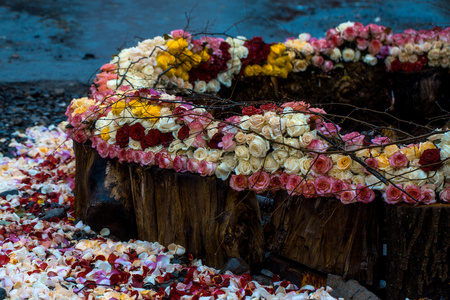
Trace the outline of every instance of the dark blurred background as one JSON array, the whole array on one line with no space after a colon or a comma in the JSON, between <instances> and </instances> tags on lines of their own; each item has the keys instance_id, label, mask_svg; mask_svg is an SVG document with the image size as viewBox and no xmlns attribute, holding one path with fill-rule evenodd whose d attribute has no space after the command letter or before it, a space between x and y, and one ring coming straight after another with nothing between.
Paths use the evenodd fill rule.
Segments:
<instances>
[{"instance_id":1,"label":"dark blurred background","mask_svg":"<svg viewBox=\"0 0 450 300\"><path fill-rule=\"evenodd\" d=\"M86 83L99 66L109 61L111 55L117 53L121 47L134 45L141 38L149 38L188 26L191 32L227 33L232 35L261 36L267 41L283 41L288 37L295 36L303 32L308 32L317 37L323 37L326 30L348 20L360 22L364 24L376 23L391 27L396 31L411 28L430 28L434 26L450 27L450 0L410 1L358 1L354 0L336 1L329 0L315 1L263 0L180 1L111 0L88 1L84 0L0 0L0 82L10 82L40 80L74 80Z\"/></svg>"}]
</instances>

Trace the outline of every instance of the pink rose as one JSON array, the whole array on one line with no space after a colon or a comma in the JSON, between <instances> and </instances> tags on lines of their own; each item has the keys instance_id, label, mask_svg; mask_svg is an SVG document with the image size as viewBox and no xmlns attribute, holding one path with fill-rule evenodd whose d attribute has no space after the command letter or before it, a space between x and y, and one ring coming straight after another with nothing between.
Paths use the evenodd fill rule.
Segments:
<instances>
[{"instance_id":1,"label":"pink rose","mask_svg":"<svg viewBox=\"0 0 450 300\"><path fill-rule=\"evenodd\" d=\"M346 190L342 192L341 191L340 197L340 201L344 204L349 204L357 202L357 198L355 190Z\"/></svg>"},{"instance_id":2,"label":"pink rose","mask_svg":"<svg viewBox=\"0 0 450 300\"><path fill-rule=\"evenodd\" d=\"M359 29L359 37L366 39L368 39L370 35L370 31L368 27L363 27Z\"/></svg>"},{"instance_id":3,"label":"pink rose","mask_svg":"<svg viewBox=\"0 0 450 300\"><path fill-rule=\"evenodd\" d=\"M371 144L376 145L382 145L390 143L390 139L387 137L376 137L370 141L373 143Z\"/></svg>"},{"instance_id":4,"label":"pink rose","mask_svg":"<svg viewBox=\"0 0 450 300\"><path fill-rule=\"evenodd\" d=\"M97 146L97 150L99 154L102 158L106 158L108 155L109 150L109 146L106 142L102 141L100 141Z\"/></svg>"},{"instance_id":5,"label":"pink rose","mask_svg":"<svg viewBox=\"0 0 450 300\"><path fill-rule=\"evenodd\" d=\"M315 188L316 191L318 195L323 196L329 196L329 195L332 191L332 182L331 178L324 176L319 176L314 180Z\"/></svg>"},{"instance_id":6,"label":"pink rose","mask_svg":"<svg viewBox=\"0 0 450 300\"><path fill-rule=\"evenodd\" d=\"M110 145L109 148L109 158L112 159L118 156L118 154L121 148L117 145Z\"/></svg>"},{"instance_id":7,"label":"pink rose","mask_svg":"<svg viewBox=\"0 0 450 300\"><path fill-rule=\"evenodd\" d=\"M349 184L339 179L337 179L332 182L332 191L336 198L340 199L340 196L341 192L349 189Z\"/></svg>"},{"instance_id":8,"label":"pink rose","mask_svg":"<svg viewBox=\"0 0 450 300\"><path fill-rule=\"evenodd\" d=\"M280 179L282 186L286 187L286 184L287 186L289 180L290 174L288 174L284 172L282 174L281 172Z\"/></svg>"},{"instance_id":9,"label":"pink rose","mask_svg":"<svg viewBox=\"0 0 450 300\"><path fill-rule=\"evenodd\" d=\"M357 49L362 51L367 49L368 45L369 45L369 41L363 38L358 38L357 41Z\"/></svg>"},{"instance_id":10,"label":"pink rose","mask_svg":"<svg viewBox=\"0 0 450 300\"><path fill-rule=\"evenodd\" d=\"M74 135L73 136L73 140L74 140L79 143L83 143L87 141L88 137L85 131L80 129L76 130Z\"/></svg>"},{"instance_id":11,"label":"pink rose","mask_svg":"<svg viewBox=\"0 0 450 300\"><path fill-rule=\"evenodd\" d=\"M405 202L413 204L419 202L421 198L421 191L419 187L413 184L411 184L404 187L404 190L413 197L415 198L413 199L408 195L405 193L403 193L403 199Z\"/></svg>"},{"instance_id":12,"label":"pink rose","mask_svg":"<svg viewBox=\"0 0 450 300\"><path fill-rule=\"evenodd\" d=\"M322 154L321 154L317 156L316 157L312 162L312 169L315 173L316 174L326 174L332 167L333 166L333 162L331 158L326 156Z\"/></svg>"},{"instance_id":13,"label":"pink rose","mask_svg":"<svg viewBox=\"0 0 450 300\"><path fill-rule=\"evenodd\" d=\"M271 174L270 177L269 188L268 188L269 190L274 192L280 190L282 186L281 180L279 176L275 174Z\"/></svg>"},{"instance_id":14,"label":"pink rose","mask_svg":"<svg viewBox=\"0 0 450 300\"><path fill-rule=\"evenodd\" d=\"M444 202L450 202L450 186L441 191L439 195L440 199Z\"/></svg>"},{"instance_id":15,"label":"pink rose","mask_svg":"<svg viewBox=\"0 0 450 300\"><path fill-rule=\"evenodd\" d=\"M126 151L126 161L129 162L133 162L134 154L133 155L134 150L130 149L129 149L127 150Z\"/></svg>"},{"instance_id":16,"label":"pink rose","mask_svg":"<svg viewBox=\"0 0 450 300\"><path fill-rule=\"evenodd\" d=\"M396 188L394 185L388 185L384 193L383 192L383 197L386 203L391 204L395 204L399 203L403 200L402 197L403 191L399 189L402 189L402 185L400 184L398 184Z\"/></svg>"},{"instance_id":17,"label":"pink rose","mask_svg":"<svg viewBox=\"0 0 450 300\"><path fill-rule=\"evenodd\" d=\"M127 150L123 148L120 148L119 152L118 153L119 162L120 161L122 162L127 160L126 154L127 152Z\"/></svg>"},{"instance_id":18,"label":"pink rose","mask_svg":"<svg viewBox=\"0 0 450 300\"><path fill-rule=\"evenodd\" d=\"M302 193L302 188L301 186L303 178L294 174L290 176L289 177L288 181L286 185L286 189L289 193L291 195L301 195Z\"/></svg>"},{"instance_id":19,"label":"pink rose","mask_svg":"<svg viewBox=\"0 0 450 300\"><path fill-rule=\"evenodd\" d=\"M322 152L326 150L328 146L327 145L324 141L317 139L313 139L307 147L307 149L313 151L318 152Z\"/></svg>"},{"instance_id":20,"label":"pink rose","mask_svg":"<svg viewBox=\"0 0 450 300\"><path fill-rule=\"evenodd\" d=\"M205 148L207 144L206 139L203 137L206 136L202 133L198 133L196 136L192 145L197 148Z\"/></svg>"},{"instance_id":21,"label":"pink rose","mask_svg":"<svg viewBox=\"0 0 450 300\"><path fill-rule=\"evenodd\" d=\"M78 128L82 123L84 114L75 114L77 115L73 116L70 123L73 127Z\"/></svg>"},{"instance_id":22,"label":"pink rose","mask_svg":"<svg viewBox=\"0 0 450 300\"><path fill-rule=\"evenodd\" d=\"M134 151L133 154L133 161L136 163L138 163L142 165L143 157L143 152L141 151Z\"/></svg>"},{"instance_id":23,"label":"pink rose","mask_svg":"<svg viewBox=\"0 0 450 300\"><path fill-rule=\"evenodd\" d=\"M407 167L408 163L408 159L405 154L404 154L399 151L396 151L389 159L389 163L391 166L396 168Z\"/></svg>"},{"instance_id":24,"label":"pink rose","mask_svg":"<svg viewBox=\"0 0 450 300\"><path fill-rule=\"evenodd\" d=\"M188 171L187 166L188 157L178 155L174 158L173 163L173 168L176 172L183 173Z\"/></svg>"},{"instance_id":25,"label":"pink rose","mask_svg":"<svg viewBox=\"0 0 450 300\"><path fill-rule=\"evenodd\" d=\"M333 69L333 62L329 60L325 60L323 64L321 66L322 71L326 73L327 73Z\"/></svg>"},{"instance_id":26,"label":"pink rose","mask_svg":"<svg viewBox=\"0 0 450 300\"><path fill-rule=\"evenodd\" d=\"M197 172L199 165L199 161L197 159L193 158L192 158L187 161L187 168L189 172L193 173L197 173Z\"/></svg>"},{"instance_id":27,"label":"pink rose","mask_svg":"<svg viewBox=\"0 0 450 300\"><path fill-rule=\"evenodd\" d=\"M352 27L348 27L342 32L342 36L344 40L349 41L354 41L357 36L357 31Z\"/></svg>"},{"instance_id":28,"label":"pink rose","mask_svg":"<svg viewBox=\"0 0 450 300\"><path fill-rule=\"evenodd\" d=\"M142 163L145 165L153 165L155 162L155 157L154 152L150 151L146 152L144 152L143 155Z\"/></svg>"},{"instance_id":29,"label":"pink rose","mask_svg":"<svg viewBox=\"0 0 450 300\"><path fill-rule=\"evenodd\" d=\"M357 199L358 201L366 204L372 202L375 198L375 194L373 190L366 186L362 184L358 184L357 187L356 193Z\"/></svg>"},{"instance_id":30,"label":"pink rose","mask_svg":"<svg viewBox=\"0 0 450 300\"><path fill-rule=\"evenodd\" d=\"M327 136L334 136L339 132L341 128L337 125L333 123L323 122L321 122L317 124L316 129L324 135Z\"/></svg>"},{"instance_id":31,"label":"pink rose","mask_svg":"<svg viewBox=\"0 0 450 300\"><path fill-rule=\"evenodd\" d=\"M173 165L173 161L170 154L165 150L162 150L155 155L155 160L159 167L165 169L172 169Z\"/></svg>"},{"instance_id":32,"label":"pink rose","mask_svg":"<svg viewBox=\"0 0 450 300\"><path fill-rule=\"evenodd\" d=\"M434 184L426 184L421 187L421 196L420 201L425 204L427 205L431 204L436 203L435 195L435 191L436 187Z\"/></svg>"},{"instance_id":33,"label":"pink rose","mask_svg":"<svg viewBox=\"0 0 450 300\"><path fill-rule=\"evenodd\" d=\"M260 193L264 191L269 187L270 179L270 175L266 172L260 170L251 175L248 179L249 183L249 188L254 191L258 193Z\"/></svg>"},{"instance_id":34,"label":"pink rose","mask_svg":"<svg viewBox=\"0 0 450 300\"><path fill-rule=\"evenodd\" d=\"M372 169L377 170L378 168L378 160L375 158L373 157L369 157L365 159L365 163L368 164L366 165ZM370 173L370 174L372 173L368 172L364 167L364 172L366 173Z\"/></svg>"},{"instance_id":35,"label":"pink rose","mask_svg":"<svg viewBox=\"0 0 450 300\"><path fill-rule=\"evenodd\" d=\"M314 180L310 179L302 182L302 188L303 196L306 198L311 198L316 196L315 186L314 184Z\"/></svg>"},{"instance_id":36,"label":"pink rose","mask_svg":"<svg viewBox=\"0 0 450 300\"><path fill-rule=\"evenodd\" d=\"M318 67L320 67L324 62L324 58L322 56L318 55L315 55L313 56L311 61L312 61L313 66Z\"/></svg>"},{"instance_id":37,"label":"pink rose","mask_svg":"<svg viewBox=\"0 0 450 300\"><path fill-rule=\"evenodd\" d=\"M230 179L230 187L237 191L242 191L247 189L248 187L248 181L247 176L245 176L241 174L239 175L233 174Z\"/></svg>"},{"instance_id":38,"label":"pink rose","mask_svg":"<svg viewBox=\"0 0 450 300\"><path fill-rule=\"evenodd\" d=\"M214 174L216 166L217 166L216 164L212 162L208 162L204 160L203 160L199 162L197 172L203 177L210 176Z\"/></svg>"},{"instance_id":39,"label":"pink rose","mask_svg":"<svg viewBox=\"0 0 450 300\"><path fill-rule=\"evenodd\" d=\"M380 41L375 39L371 41L368 48L369 48L369 52L374 56L378 54L380 51L383 45L382 44Z\"/></svg>"},{"instance_id":40,"label":"pink rose","mask_svg":"<svg viewBox=\"0 0 450 300\"><path fill-rule=\"evenodd\" d=\"M300 101L296 102L287 102L282 104L281 107L289 107L296 111L306 111L310 106L310 104L303 101Z\"/></svg>"},{"instance_id":41,"label":"pink rose","mask_svg":"<svg viewBox=\"0 0 450 300\"><path fill-rule=\"evenodd\" d=\"M342 138L346 145L346 150L354 150L358 149L364 144L364 140L365 136L358 132L351 132L351 133L344 135Z\"/></svg>"},{"instance_id":42,"label":"pink rose","mask_svg":"<svg viewBox=\"0 0 450 300\"><path fill-rule=\"evenodd\" d=\"M235 134L229 133L226 134L226 135L222 137L222 141L217 145L222 149L228 152L234 151L236 147L236 142L235 144L234 138Z\"/></svg>"}]
</instances>

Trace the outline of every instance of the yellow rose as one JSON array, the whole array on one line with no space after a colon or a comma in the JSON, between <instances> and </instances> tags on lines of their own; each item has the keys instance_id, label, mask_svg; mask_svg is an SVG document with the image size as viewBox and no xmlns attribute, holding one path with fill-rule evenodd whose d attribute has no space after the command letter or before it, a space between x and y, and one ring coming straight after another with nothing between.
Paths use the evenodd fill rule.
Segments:
<instances>
[{"instance_id":1,"label":"yellow rose","mask_svg":"<svg viewBox=\"0 0 450 300\"><path fill-rule=\"evenodd\" d=\"M266 75L271 75L271 74L273 70L273 66L270 64L265 64L263 67L263 74Z\"/></svg>"},{"instance_id":2,"label":"yellow rose","mask_svg":"<svg viewBox=\"0 0 450 300\"><path fill-rule=\"evenodd\" d=\"M252 68L253 68L253 72L254 76L259 76L263 71L261 66L259 65L253 65Z\"/></svg>"},{"instance_id":3,"label":"yellow rose","mask_svg":"<svg viewBox=\"0 0 450 300\"><path fill-rule=\"evenodd\" d=\"M126 105L125 101L121 101L123 100L115 102L112 106L112 113L117 116L119 116L124 109L125 109Z\"/></svg>"},{"instance_id":4,"label":"yellow rose","mask_svg":"<svg viewBox=\"0 0 450 300\"><path fill-rule=\"evenodd\" d=\"M386 156L388 158L398 151L399 149L400 148L396 145L389 145L384 148L384 153Z\"/></svg>"},{"instance_id":5,"label":"yellow rose","mask_svg":"<svg viewBox=\"0 0 450 300\"><path fill-rule=\"evenodd\" d=\"M417 146L412 146L410 147L404 147L400 149L400 152L404 154L408 159L410 161L414 161L412 160L420 158L419 149Z\"/></svg>"},{"instance_id":6,"label":"yellow rose","mask_svg":"<svg viewBox=\"0 0 450 300\"><path fill-rule=\"evenodd\" d=\"M386 154L383 153L376 157L376 158L378 162L378 167L380 170L384 170L390 167L389 161L386 155Z\"/></svg>"},{"instance_id":7,"label":"yellow rose","mask_svg":"<svg viewBox=\"0 0 450 300\"><path fill-rule=\"evenodd\" d=\"M250 77L250 76L254 76L254 71L252 66L251 65L247 65L244 70L244 75Z\"/></svg>"},{"instance_id":8,"label":"yellow rose","mask_svg":"<svg viewBox=\"0 0 450 300\"><path fill-rule=\"evenodd\" d=\"M341 157L337 159L337 168L341 170L347 170L352 164L352 159L348 156L341 156Z\"/></svg>"},{"instance_id":9,"label":"yellow rose","mask_svg":"<svg viewBox=\"0 0 450 300\"><path fill-rule=\"evenodd\" d=\"M100 136L103 140L108 141L110 139L109 130L110 132L109 127L104 127L106 128L103 128L100 134Z\"/></svg>"},{"instance_id":10,"label":"yellow rose","mask_svg":"<svg viewBox=\"0 0 450 300\"><path fill-rule=\"evenodd\" d=\"M419 158L425 150L430 149L436 149L436 147L432 142L428 141L427 142L421 143L419 145Z\"/></svg>"},{"instance_id":11,"label":"yellow rose","mask_svg":"<svg viewBox=\"0 0 450 300\"><path fill-rule=\"evenodd\" d=\"M201 51L199 54L201 58L202 61L204 62L208 61L210 57L207 51L206 52L206 48L205 50Z\"/></svg>"},{"instance_id":12,"label":"yellow rose","mask_svg":"<svg viewBox=\"0 0 450 300\"><path fill-rule=\"evenodd\" d=\"M286 49L285 45L278 43L280 44L275 44L270 47L271 52L272 52L279 56L283 55Z\"/></svg>"}]
</instances>

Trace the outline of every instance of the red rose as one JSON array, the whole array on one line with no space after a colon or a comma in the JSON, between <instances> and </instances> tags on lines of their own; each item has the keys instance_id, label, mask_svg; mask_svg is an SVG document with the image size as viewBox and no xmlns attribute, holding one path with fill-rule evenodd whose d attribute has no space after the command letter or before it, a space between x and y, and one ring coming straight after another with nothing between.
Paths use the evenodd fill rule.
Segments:
<instances>
[{"instance_id":1,"label":"red rose","mask_svg":"<svg viewBox=\"0 0 450 300\"><path fill-rule=\"evenodd\" d=\"M413 64L409 62L406 62L402 64L402 70L406 72L412 72L413 68Z\"/></svg>"},{"instance_id":2,"label":"red rose","mask_svg":"<svg viewBox=\"0 0 450 300\"><path fill-rule=\"evenodd\" d=\"M128 124L125 124L125 125L118 129L116 135L116 142L121 148L125 148L129 143L129 130L130 128Z\"/></svg>"},{"instance_id":3,"label":"red rose","mask_svg":"<svg viewBox=\"0 0 450 300\"><path fill-rule=\"evenodd\" d=\"M212 149L220 149L223 148L217 145L223 140L221 139L225 136L221 133L216 133L211 139L208 144L208 146Z\"/></svg>"},{"instance_id":4,"label":"red rose","mask_svg":"<svg viewBox=\"0 0 450 300\"><path fill-rule=\"evenodd\" d=\"M264 111L272 111L274 112L282 110L281 108L274 103L270 103L262 105L261 104L260 109L262 109Z\"/></svg>"},{"instance_id":5,"label":"red rose","mask_svg":"<svg viewBox=\"0 0 450 300\"><path fill-rule=\"evenodd\" d=\"M258 109L253 106L247 106L249 107L245 107L242 109L242 113L245 115L252 116L250 115L261 114L262 112L262 110L260 109Z\"/></svg>"},{"instance_id":6,"label":"red rose","mask_svg":"<svg viewBox=\"0 0 450 300\"><path fill-rule=\"evenodd\" d=\"M131 138L137 141L140 141L145 135L145 129L139 122L136 123L129 127L129 134Z\"/></svg>"},{"instance_id":7,"label":"red rose","mask_svg":"<svg viewBox=\"0 0 450 300\"><path fill-rule=\"evenodd\" d=\"M418 62L413 63L412 70L415 71L419 71L421 70L423 66L421 62L417 61Z\"/></svg>"},{"instance_id":8,"label":"red rose","mask_svg":"<svg viewBox=\"0 0 450 300\"><path fill-rule=\"evenodd\" d=\"M419 161L419 164L423 166L420 168L424 171L434 171L441 167L442 163L440 159L440 149L426 149L422 154Z\"/></svg>"},{"instance_id":9,"label":"red rose","mask_svg":"<svg viewBox=\"0 0 450 300\"><path fill-rule=\"evenodd\" d=\"M398 59L394 59L396 60L392 61L391 66L392 70L396 72L402 69L402 64Z\"/></svg>"},{"instance_id":10,"label":"red rose","mask_svg":"<svg viewBox=\"0 0 450 300\"><path fill-rule=\"evenodd\" d=\"M420 55L418 58L418 62L420 62L423 66L427 65L428 61L427 55Z\"/></svg>"},{"instance_id":11,"label":"red rose","mask_svg":"<svg viewBox=\"0 0 450 300\"><path fill-rule=\"evenodd\" d=\"M165 133L161 134L161 142L164 147L168 147L172 142L174 139L172 132L167 132L169 133Z\"/></svg>"},{"instance_id":12,"label":"red rose","mask_svg":"<svg viewBox=\"0 0 450 300\"><path fill-rule=\"evenodd\" d=\"M189 135L189 127L186 125L185 125L181 127L178 132L177 137L178 139L182 141L188 137Z\"/></svg>"},{"instance_id":13,"label":"red rose","mask_svg":"<svg viewBox=\"0 0 450 300\"><path fill-rule=\"evenodd\" d=\"M157 129L150 129L148 133L141 141L141 147L144 149L155 146L159 145L161 142L161 132Z\"/></svg>"}]
</instances>

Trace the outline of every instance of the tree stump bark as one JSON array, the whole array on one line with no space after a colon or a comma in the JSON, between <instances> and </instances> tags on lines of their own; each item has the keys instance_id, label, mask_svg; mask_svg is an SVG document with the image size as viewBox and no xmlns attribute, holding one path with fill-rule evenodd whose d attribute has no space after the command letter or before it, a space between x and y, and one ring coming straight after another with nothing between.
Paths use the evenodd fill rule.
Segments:
<instances>
[{"instance_id":1,"label":"tree stump bark","mask_svg":"<svg viewBox=\"0 0 450 300\"><path fill-rule=\"evenodd\" d=\"M388 269L387 276L387 290L389 299L418 299L424 297L432 299L450 299L450 206L439 204L415 207L404 205L387 205L388 246L387 251Z\"/></svg>"},{"instance_id":2,"label":"tree stump bark","mask_svg":"<svg viewBox=\"0 0 450 300\"><path fill-rule=\"evenodd\" d=\"M81 144L74 141L74 150L76 158L76 164L75 187L74 191L75 197L75 215L97 232L104 228L108 228L113 235L122 240L126 240L137 237L137 233L135 215L133 203L131 197L131 186L128 168L125 164L120 164L118 160L106 158L101 158L97 151L92 148L90 144Z\"/></svg>"},{"instance_id":3,"label":"tree stump bark","mask_svg":"<svg viewBox=\"0 0 450 300\"><path fill-rule=\"evenodd\" d=\"M238 192L232 189L222 180L212 177L203 177L187 173L177 173L171 170L141 167L136 165L130 165L130 178L132 178L132 197L134 202L139 238L146 240L157 241L164 245L174 243L182 245L196 257L202 258L208 265L219 269L231 257L239 257L251 264L260 263L263 259L263 250L264 240L258 203L255 192Z\"/></svg>"},{"instance_id":4,"label":"tree stump bark","mask_svg":"<svg viewBox=\"0 0 450 300\"><path fill-rule=\"evenodd\" d=\"M366 204L358 203L346 205L335 199L329 198L320 198L308 199L296 196L291 198L287 193L277 193L274 202L274 210L265 231L268 250L307 266L320 272L337 274L347 279L354 279L364 284L371 285L378 285L378 257L380 256L382 247L380 237L380 211L382 207L376 203Z\"/></svg>"}]
</instances>

